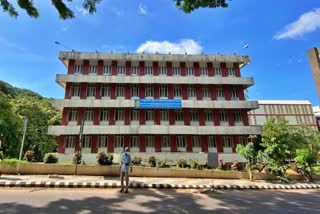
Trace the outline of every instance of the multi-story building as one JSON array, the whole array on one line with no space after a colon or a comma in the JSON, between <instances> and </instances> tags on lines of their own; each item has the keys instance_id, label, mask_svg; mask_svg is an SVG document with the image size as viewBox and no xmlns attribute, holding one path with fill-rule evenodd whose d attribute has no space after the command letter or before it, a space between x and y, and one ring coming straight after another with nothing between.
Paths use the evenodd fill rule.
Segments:
<instances>
[{"instance_id":1,"label":"multi-story building","mask_svg":"<svg viewBox=\"0 0 320 214\"><path fill-rule=\"evenodd\" d=\"M243 90L254 84L253 78L241 77L240 69L249 62L248 56L227 55L211 55L163 54L151 54L60 52L59 58L67 68L67 74L58 74L55 79L65 90L64 99L53 101L53 105L62 109L62 125L49 127L49 134L57 136L59 140L58 153L72 153L79 148L79 136L80 124L84 118L82 153L96 153L102 151L118 153L122 151L124 146L129 146L132 152L150 153L171 152L191 152L195 153L204 152L233 153L237 144L245 144L249 135L254 134L261 134L261 127L249 126L248 111L258 107L258 103L254 101L246 101Z\"/></svg>"},{"instance_id":2,"label":"multi-story building","mask_svg":"<svg viewBox=\"0 0 320 214\"><path fill-rule=\"evenodd\" d=\"M250 125L255 126L263 126L266 121L271 117L278 117L276 118L283 117L288 121L288 125L297 126L304 126L312 128L317 129L317 125L313 111L312 106L310 102L305 100L259 100L259 109L251 110L248 115L249 115L249 121Z\"/></svg>"},{"instance_id":3,"label":"multi-story building","mask_svg":"<svg viewBox=\"0 0 320 214\"><path fill-rule=\"evenodd\" d=\"M314 106L312 107L314 115L317 125L319 132L320 130L320 106Z\"/></svg>"},{"instance_id":4,"label":"multi-story building","mask_svg":"<svg viewBox=\"0 0 320 214\"><path fill-rule=\"evenodd\" d=\"M320 98L320 58L319 51L320 53L320 48L313 47L315 48L309 49L307 53L310 65L312 71L316 86L318 95Z\"/></svg>"}]
</instances>

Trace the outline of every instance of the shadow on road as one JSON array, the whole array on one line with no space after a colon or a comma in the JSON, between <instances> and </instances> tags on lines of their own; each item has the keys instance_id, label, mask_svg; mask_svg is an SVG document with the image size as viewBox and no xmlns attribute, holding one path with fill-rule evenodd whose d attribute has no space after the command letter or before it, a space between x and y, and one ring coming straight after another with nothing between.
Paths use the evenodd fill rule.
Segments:
<instances>
[{"instance_id":1,"label":"shadow on road","mask_svg":"<svg viewBox=\"0 0 320 214\"><path fill-rule=\"evenodd\" d=\"M32 213L60 213L58 214L71 213L144 213L186 213L219 213L292 213L319 213L320 207L320 192L316 190L314 191L289 192L283 191L279 192L271 191L225 191L220 194L209 193L207 194L193 194L187 191L183 192L177 192L174 190L151 190L146 189L142 190L132 190L130 194L119 193L114 190L99 190L97 196L80 198L76 197L79 192L75 191L61 199L49 201L45 206L32 206L17 202L13 203L0 203L0 213L10 214L17 213L21 213L25 214ZM68 192L69 190L53 190L52 194L58 193L65 194L62 191ZM108 196L104 196L108 191L112 191ZM93 195L96 193L91 190L87 190ZM73 194L76 199L68 197ZM32 193L37 195L37 192ZM32 195L28 196L25 197L32 197Z\"/></svg>"}]
</instances>

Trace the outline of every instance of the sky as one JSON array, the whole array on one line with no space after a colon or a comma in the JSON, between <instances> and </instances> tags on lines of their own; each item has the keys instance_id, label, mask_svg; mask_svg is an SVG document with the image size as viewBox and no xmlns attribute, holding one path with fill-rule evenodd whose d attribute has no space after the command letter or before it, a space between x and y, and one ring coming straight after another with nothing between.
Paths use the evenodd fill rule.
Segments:
<instances>
[{"instance_id":1,"label":"sky","mask_svg":"<svg viewBox=\"0 0 320 214\"><path fill-rule=\"evenodd\" d=\"M185 14L175 6L173 0L103 0L97 7L97 12L93 15L88 14L82 7L82 0L75 0L67 4L74 10L76 18L69 20L61 20L50 1L34 0L35 5L39 10L40 16L37 20L27 16L25 11L18 8L19 17L15 19L0 10L0 79L14 86L32 90L44 96L63 100L65 90L55 82L55 74L66 74L66 69L58 58L59 51L65 50L111 52L145 52L178 53L233 54L246 55L250 57L251 63L242 69L242 77L254 77L255 85L249 88L247 97L251 100L308 100L314 105L320 104L307 56L307 50L313 47L320 47L320 0L302 0L298 1L286 0L277 1L273 0L230 0L228 8L208 9L199 9L189 14ZM56 41L64 45L56 45ZM249 48L242 48L247 44Z\"/></svg>"}]
</instances>

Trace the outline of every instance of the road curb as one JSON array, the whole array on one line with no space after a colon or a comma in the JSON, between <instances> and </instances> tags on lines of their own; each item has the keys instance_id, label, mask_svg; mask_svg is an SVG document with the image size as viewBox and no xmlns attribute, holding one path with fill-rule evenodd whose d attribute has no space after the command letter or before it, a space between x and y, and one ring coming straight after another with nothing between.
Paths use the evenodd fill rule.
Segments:
<instances>
[{"instance_id":1,"label":"road curb","mask_svg":"<svg viewBox=\"0 0 320 214\"><path fill-rule=\"evenodd\" d=\"M280 190L287 189L320 189L320 184L310 184L288 185L193 185L171 184L156 184L138 183L132 182L129 186L130 188L145 189L149 188L156 189L209 189L211 188L219 190L273 190L282 189ZM55 181L46 181L48 182L42 181L0 181L0 187L32 187L55 188L120 188L120 183L96 182L89 182Z\"/></svg>"}]
</instances>

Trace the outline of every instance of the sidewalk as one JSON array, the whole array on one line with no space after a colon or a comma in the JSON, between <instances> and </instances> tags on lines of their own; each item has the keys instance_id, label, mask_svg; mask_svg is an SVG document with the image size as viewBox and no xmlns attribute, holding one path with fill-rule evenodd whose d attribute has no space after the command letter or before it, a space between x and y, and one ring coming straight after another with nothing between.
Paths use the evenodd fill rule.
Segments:
<instances>
[{"instance_id":1,"label":"sidewalk","mask_svg":"<svg viewBox=\"0 0 320 214\"><path fill-rule=\"evenodd\" d=\"M215 189L257 189L255 190L264 189L320 189L320 182L318 181L314 183L299 183L282 185L260 180L256 181L228 179L201 179L179 178L170 178L138 177L130 177L130 188L150 188L173 189L205 189L213 187ZM56 187L65 188L120 188L120 182L118 177L88 176L53 175L10 175L2 174L0 177L0 187L48 187L52 188Z\"/></svg>"}]
</instances>

